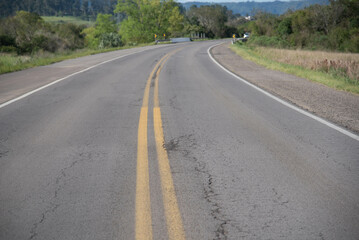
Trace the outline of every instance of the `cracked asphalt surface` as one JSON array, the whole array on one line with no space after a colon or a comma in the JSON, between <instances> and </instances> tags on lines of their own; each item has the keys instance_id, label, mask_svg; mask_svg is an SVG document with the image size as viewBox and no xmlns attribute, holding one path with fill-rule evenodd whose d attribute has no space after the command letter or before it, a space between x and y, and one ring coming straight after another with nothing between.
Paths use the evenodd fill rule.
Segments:
<instances>
[{"instance_id":1,"label":"cracked asphalt surface","mask_svg":"<svg viewBox=\"0 0 359 240\"><path fill-rule=\"evenodd\" d=\"M146 80L157 62L167 53L179 47L185 47L167 60L159 76L159 94L165 142L180 210L187 239L359 239L359 142L284 106L234 78L220 69L208 56L207 49L218 42L201 42L159 47L107 63L72 77L0 109L0 239L135 239L136 156L138 122ZM148 149L153 239L168 239L154 137L152 111L148 113ZM46 70L55 71L57 64ZM95 61L96 56L90 56L91 62Z\"/></svg>"}]
</instances>

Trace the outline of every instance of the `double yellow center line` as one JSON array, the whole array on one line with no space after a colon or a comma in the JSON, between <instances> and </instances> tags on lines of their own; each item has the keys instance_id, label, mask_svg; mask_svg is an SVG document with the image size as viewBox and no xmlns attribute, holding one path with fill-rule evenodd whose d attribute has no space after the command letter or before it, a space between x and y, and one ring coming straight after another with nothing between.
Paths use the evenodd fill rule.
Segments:
<instances>
[{"instance_id":1,"label":"double yellow center line","mask_svg":"<svg viewBox=\"0 0 359 240\"><path fill-rule=\"evenodd\" d=\"M165 63L171 55L180 50L180 48L165 55L156 65L152 71L147 81L144 93L139 122L138 133L137 164L136 193L136 199L135 234L136 240L149 239L153 239L152 232L151 205L150 200L149 174L148 155L147 132L148 109L151 80L155 77L153 113L154 123L154 130L156 143L156 147L163 199L168 235L170 240L178 240L185 239L185 234L179 209L176 196L170 167L167 152L164 146L164 138L158 94L159 75Z\"/></svg>"}]
</instances>

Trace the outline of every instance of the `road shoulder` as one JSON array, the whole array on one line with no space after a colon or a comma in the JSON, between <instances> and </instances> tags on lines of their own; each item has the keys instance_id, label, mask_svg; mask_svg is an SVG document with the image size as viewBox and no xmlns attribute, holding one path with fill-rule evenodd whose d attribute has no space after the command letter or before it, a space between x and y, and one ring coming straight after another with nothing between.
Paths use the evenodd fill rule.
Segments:
<instances>
[{"instance_id":1,"label":"road shoulder","mask_svg":"<svg viewBox=\"0 0 359 240\"><path fill-rule=\"evenodd\" d=\"M108 62L139 53L157 48L166 47L166 45L160 45L156 46L149 46L126 49L92 55L66 60L49 65L36 67L10 73L0 74L0 106L13 100L47 85L55 82L59 80L64 79Z\"/></svg>"},{"instance_id":2,"label":"road shoulder","mask_svg":"<svg viewBox=\"0 0 359 240\"><path fill-rule=\"evenodd\" d=\"M316 115L359 134L359 96L349 93L343 91L339 91L317 83L311 82L305 79L281 72L267 69L243 58L233 52L229 47L228 42L212 48L211 54L219 63L232 72L263 89L295 105Z\"/></svg>"}]
</instances>

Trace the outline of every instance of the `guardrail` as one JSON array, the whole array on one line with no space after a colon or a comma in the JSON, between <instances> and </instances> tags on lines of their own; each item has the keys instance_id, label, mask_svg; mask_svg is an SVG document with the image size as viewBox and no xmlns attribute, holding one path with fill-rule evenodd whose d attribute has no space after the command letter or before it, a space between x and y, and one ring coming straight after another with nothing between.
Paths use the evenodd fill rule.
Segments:
<instances>
[{"instance_id":1,"label":"guardrail","mask_svg":"<svg viewBox=\"0 0 359 240\"><path fill-rule=\"evenodd\" d=\"M192 40L191 38L187 37L183 37L181 38L175 38L165 39L157 40L156 39L155 44L158 44L160 42L167 42L176 43L187 42L191 42Z\"/></svg>"}]
</instances>

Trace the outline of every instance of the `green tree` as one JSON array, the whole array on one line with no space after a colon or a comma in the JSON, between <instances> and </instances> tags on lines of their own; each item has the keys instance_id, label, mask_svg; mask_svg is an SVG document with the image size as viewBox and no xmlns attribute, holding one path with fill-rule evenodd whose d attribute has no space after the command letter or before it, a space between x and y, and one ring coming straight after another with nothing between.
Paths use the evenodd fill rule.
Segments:
<instances>
[{"instance_id":1,"label":"green tree","mask_svg":"<svg viewBox=\"0 0 359 240\"><path fill-rule=\"evenodd\" d=\"M59 24L54 27L54 31L55 30L57 35L62 39L62 48L67 49L73 50L83 48L84 46L84 34L81 32L85 29L85 25L79 25L81 26L71 23L65 23L63 24Z\"/></svg>"},{"instance_id":2,"label":"green tree","mask_svg":"<svg viewBox=\"0 0 359 240\"><path fill-rule=\"evenodd\" d=\"M256 21L250 23L250 27L251 29L252 35L257 36L265 35L268 36L272 36L276 35L276 29L279 23L279 21L276 15L269 13L268 13L261 11L257 11L254 17Z\"/></svg>"},{"instance_id":3,"label":"green tree","mask_svg":"<svg viewBox=\"0 0 359 240\"><path fill-rule=\"evenodd\" d=\"M115 12L124 14L126 15L126 19L120 23L120 34L127 43L137 43L153 41L154 34L170 36L179 35L184 27L184 20L183 16L180 12L180 9L177 3L172 0L119 0Z\"/></svg>"},{"instance_id":4,"label":"green tree","mask_svg":"<svg viewBox=\"0 0 359 240\"><path fill-rule=\"evenodd\" d=\"M48 32L47 26L43 20L38 14L22 11L18 11L15 16L9 18L4 21L4 24L1 30L1 35L6 35L14 39L19 52L31 52L35 51L40 48L44 47L44 45L47 40L46 36Z\"/></svg>"},{"instance_id":5,"label":"green tree","mask_svg":"<svg viewBox=\"0 0 359 240\"><path fill-rule=\"evenodd\" d=\"M228 19L228 13L227 8L219 5L206 5L198 7L195 6L190 8L187 14L189 21L193 24L199 25L203 27L207 36L212 37L218 37L216 38L224 37L226 32L226 28L225 24Z\"/></svg>"},{"instance_id":6,"label":"green tree","mask_svg":"<svg viewBox=\"0 0 359 240\"><path fill-rule=\"evenodd\" d=\"M96 22L94 27L87 28L82 32L86 35L85 39L87 45L91 48L117 47L121 45L121 41L118 33L118 27L116 23L111 14L98 14L97 17Z\"/></svg>"},{"instance_id":7,"label":"green tree","mask_svg":"<svg viewBox=\"0 0 359 240\"><path fill-rule=\"evenodd\" d=\"M278 24L277 31L279 36L283 38L287 38L288 36L289 35L293 33L292 26L292 19L290 17L286 17Z\"/></svg>"}]
</instances>

